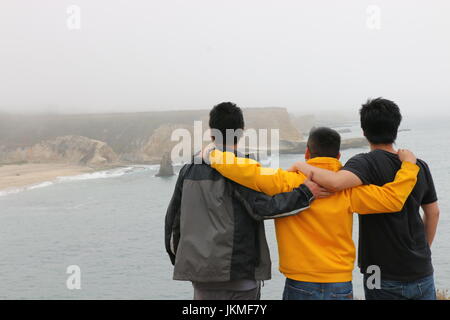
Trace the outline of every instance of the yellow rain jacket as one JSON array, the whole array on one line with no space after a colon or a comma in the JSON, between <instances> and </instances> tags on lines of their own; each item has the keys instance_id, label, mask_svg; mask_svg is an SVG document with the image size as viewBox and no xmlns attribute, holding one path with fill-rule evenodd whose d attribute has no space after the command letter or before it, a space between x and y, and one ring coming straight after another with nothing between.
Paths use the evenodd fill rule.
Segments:
<instances>
[{"instance_id":1,"label":"yellow rain jacket","mask_svg":"<svg viewBox=\"0 0 450 320\"><path fill-rule=\"evenodd\" d=\"M400 211L416 183L419 170L418 166L409 162L403 162L401 168L397 173L394 181L381 187L373 185L364 185L338 192L327 198L314 200L310 208L294 216L276 219L275 224L279 256L279 270L288 278L299 281L326 283L351 281L355 257L355 247L352 237L353 213L365 214L393 212ZM255 160L244 158L238 158L231 152L222 152L218 150L213 150L210 155L211 166L224 176L246 187L271 195L279 193L292 191L306 180L306 176L300 172L290 172L280 169L264 168ZM340 170L342 165L338 159L325 157L317 157L306 162L320 168L336 171Z\"/></svg>"}]
</instances>

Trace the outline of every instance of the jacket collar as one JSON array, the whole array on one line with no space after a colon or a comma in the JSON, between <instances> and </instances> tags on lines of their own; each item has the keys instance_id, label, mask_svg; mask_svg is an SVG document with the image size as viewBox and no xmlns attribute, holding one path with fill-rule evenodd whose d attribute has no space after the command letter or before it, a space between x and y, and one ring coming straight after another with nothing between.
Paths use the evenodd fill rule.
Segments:
<instances>
[{"instance_id":1,"label":"jacket collar","mask_svg":"<svg viewBox=\"0 0 450 320\"><path fill-rule=\"evenodd\" d=\"M236 151L238 150L232 146L217 146L216 144L215 149L216 149L222 152L229 152L233 153L236 157L247 158L254 158L250 155L252 154L244 154L240 152Z\"/></svg>"},{"instance_id":2,"label":"jacket collar","mask_svg":"<svg viewBox=\"0 0 450 320\"><path fill-rule=\"evenodd\" d=\"M333 171L338 171L342 168L342 164L341 163L338 159L329 157L317 157L311 159L307 161L307 163L313 166Z\"/></svg>"}]
</instances>

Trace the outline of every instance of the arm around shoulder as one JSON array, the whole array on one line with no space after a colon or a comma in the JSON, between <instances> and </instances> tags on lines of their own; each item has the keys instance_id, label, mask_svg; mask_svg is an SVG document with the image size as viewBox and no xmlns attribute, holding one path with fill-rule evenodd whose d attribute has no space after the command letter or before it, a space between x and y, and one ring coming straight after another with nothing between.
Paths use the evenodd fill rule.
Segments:
<instances>
[{"instance_id":1,"label":"arm around shoulder","mask_svg":"<svg viewBox=\"0 0 450 320\"><path fill-rule=\"evenodd\" d=\"M253 191L251 191L246 200L238 190L235 190L235 195L246 208L249 214L256 220L261 220L279 218L297 214L302 211L309 208L311 203L314 199L314 195L307 185L303 184L289 192L280 193L273 196L269 196L265 194Z\"/></svg>"},{"instance_id":2,"label":"arm around shoulder","mask_svg":"<svg viewBox=\"0 0 450 320\"><path fill-rule=\"evenodd\" d=\"M350 190L350 199L352 206L352 210L361 214L399 212L403 208L404 204L412 191L417 181L417 175L419 171L419 167L417 165L410 162L404 161L400 169L397 173L394 181L386 184L381 187L374 185L364 185Z\"/></svg>"},{"instance_id":3,"label":"arm around shoulder","mask_svg":"<svg viewBox=\"0 0 450 320\"><path fill-rule=\"evenodd\" d=\"M314 181L328 190L334 192L342 191L342 190L350 188L355 187L362 184L361 179L357 175L350 171L346 170L341 170L336 172L312 166L304 162L296 162L289 170L295 170L300 171L307 176L308 176L312 173L314 177Z\"/></svg>"}]
</instances>

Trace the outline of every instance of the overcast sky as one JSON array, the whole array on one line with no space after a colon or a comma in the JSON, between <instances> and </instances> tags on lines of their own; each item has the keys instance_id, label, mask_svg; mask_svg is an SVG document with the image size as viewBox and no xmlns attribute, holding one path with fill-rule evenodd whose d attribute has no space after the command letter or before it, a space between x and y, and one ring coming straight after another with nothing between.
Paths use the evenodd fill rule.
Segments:
<instances>
[{"instance_id":1,"label":"overcast sky","mask_svg":"<svg viewBox=\"0 0 450 320\"><path fill-rule=\"evenodd\" d=\"M450 1L424 0L388 0L384 1L344 0L287 1L283 0L158 0L128 1L100 0L2 0L0 6L0 111L105 112L205 108L224 100L234 101L243 107L281 106L300 112L332 109L354 111L366 98L381 96L395 100L405 112L424 114L450 109ZM81 28L77 29L77 13L68 9L71 4L79 7Z\"/></svg>"}]
</instances>

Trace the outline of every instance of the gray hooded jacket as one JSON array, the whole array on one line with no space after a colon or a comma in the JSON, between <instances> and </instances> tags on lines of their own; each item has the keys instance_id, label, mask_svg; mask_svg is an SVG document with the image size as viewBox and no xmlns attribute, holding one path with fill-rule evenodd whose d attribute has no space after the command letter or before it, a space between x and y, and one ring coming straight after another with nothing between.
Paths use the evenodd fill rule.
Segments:
<instances>
[{"instance_id":1,"label":"gray hooded jacket","mask_svg":"<svg viewBox=\"0 0 450 320\"><path fill-rule=\"evenodd\" d=\"M165 224L165 246L174 267L173 279L198 282L221 282L244 279L255 280L267 280L271 278L271 259L265 235L264 220L291 215L308 208L314 197L306 185L302 185L290 192L276 195L271 197L242 186L226 178L205 163L199 164L190 163L184 166L180 171L173 195L166 213Z\"/></svg>"}]
</instances>

